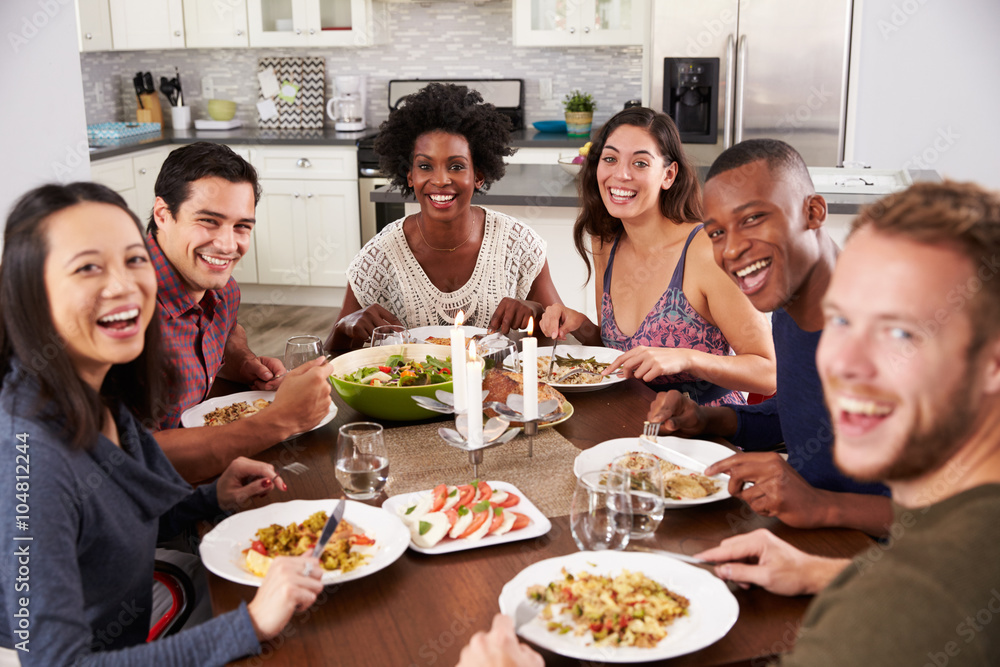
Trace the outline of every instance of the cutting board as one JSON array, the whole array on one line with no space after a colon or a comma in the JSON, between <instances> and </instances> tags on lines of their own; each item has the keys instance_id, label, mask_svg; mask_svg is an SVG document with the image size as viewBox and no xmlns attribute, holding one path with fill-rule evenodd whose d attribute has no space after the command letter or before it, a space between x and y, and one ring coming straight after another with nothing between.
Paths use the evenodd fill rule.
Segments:
<instances>
[{"instance_id":1,"label":"cutting board","mask_svg":"<svg viewBox=\"0 0 1000 667\"><path fill-rule=\"evenodd\" d=\"M287 102L277 96L270 98L274 101L278 116L266 120L258 119L259 128L270 129L322 129L325 115L325 58L287 57L285 58L262 58L258 60L258 73L273 67L279 87L285 80L300 87L293 102ZM261 93L258 86L258 102L267 99Z\"/></svg>"}]
</instances>

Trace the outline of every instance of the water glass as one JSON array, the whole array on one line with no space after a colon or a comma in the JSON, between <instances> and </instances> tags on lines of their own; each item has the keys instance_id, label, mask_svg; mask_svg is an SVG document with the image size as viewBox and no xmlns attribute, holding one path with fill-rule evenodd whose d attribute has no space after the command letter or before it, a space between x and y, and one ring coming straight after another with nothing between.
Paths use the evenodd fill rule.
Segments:
<instances>
[{"instance_id":1,"label":"water glass","mask_svg":"<svg viewBox=\"0 0 1000 667\"><path fill-rule=\"evenodd\" d=\"M369 500L379 495L386 484L389 472L389 462L381 425L371 422L355 422L342 425L339 430L335 458L335 475L348 498L359 500Z\"/></svg>"},{"instance_id":2,"label":"water glass","mask_svg":"<svg viewBox=\"0 0 1000 667\"><path fill-rule=\"evenodd\" d=\"M629 541L632 523L631 497L628 491L628 478L619 471L588 471L578 478L572 501L570 516L570 525L572 537L580 550L624 550Z\"/></svg>"},{"instance_id":3,"label":"water glass","mask_svg":"<svg viewBox=\"0 0 1000 667\"><path fill-rule=\"evenodd\" d=\"M486 370L493 368L506 368L510 370L515 368L514 360L516 357L516 345L511 341L503 336L498 338L482 339L477 343L477 353L484 361ZM505 365L505 361L510 359L510 362Z\"/></svg>"},{"instance_id":4,"label":"water glass","mask_svg":"<svg viewBox=\"0 0 1000 667\"><path fill-rule=\"evenodd\" d=\"M632 523L631 536L639 539L652 536L662 521L665 506L664 479L659 461L651 457L644 457L631 454L625 454L613 460L611 470L626 476L631 494Z\"/></svg>"},{"instance_id":5,"label":"water glass","mask_svg":"<svg viewBox=\"0 0 1000 667\"><path fill-rule=\"evenodd\" d=\"M409 342L411 338L408 330L403 325L382 325L374 329L372 334L370 347L375 347L379 346L401 344Z\"/></svg>"},{"instance_id":6,"label":"water glass","mask_svg":"<svg viewBox=\"0 0 1000 667\"><path fill-rule=\"evenodd\" d=\"M297 335L289 338L286 343L284 355L284 365L287 370L291 370L299 366L323 355L322 346L322 342L319 337L311 335Z\"/></svg>"}]
</instances>

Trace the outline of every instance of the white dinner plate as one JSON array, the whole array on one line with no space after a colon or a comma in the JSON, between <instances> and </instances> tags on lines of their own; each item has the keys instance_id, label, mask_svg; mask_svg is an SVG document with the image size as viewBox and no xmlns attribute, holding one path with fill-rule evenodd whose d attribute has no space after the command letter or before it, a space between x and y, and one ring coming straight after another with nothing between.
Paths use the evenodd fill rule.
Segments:
<instances>
[{"instance_id":1,"label":"white dinner plate","mask_svg":"<svg viewBox=\"0 0 1000 667\"><path fill-rule=\"evenodd\" d=\"M574 461L574 472L578 478L585 472L606 469L616 457L635 451L649 452L691 471L703 473L706 467L736 453L721 445L707 441L686 439L672 436L658 437L657 444L637 437L612 439L601 443L580 453ZM696 499L665 499L666 509L685 507L710 503L731 497L728 489L729 475L721 474L711 478L720 483L720 491L705 497Z\"/></svg>"},{"instance_id":2,"label":"white dinner plate","mask_svg":"<svg viewBox=\"0 0 1000 667\"><path fill-rule=\"evenodd\" d=\"M450 339L450 334L454 327L452 326L422 326L409 329L411 335L417 342L424 343L428 337ZM479 327L467 326L462 326L466 338L475 335L487 333L487 329Z\"/></svg>"},{"instance_id":3,"label":"white dinner plate","mask_svg":"<svg viewBox=\"0 0 1000 667\"><path fill-rule=\"evenodd\" d=\"M417 552L434 555L461 551L528 539L545 535L551 528L551 522L517 487L506 482L489 480L485 482L495 491L500 490L514 493L520 497L520 503L508 509L528 516L531 520L531 524L525 528L500 535L488 535L480 540L456 539L446 538L431 548L420 547L410 542L408 547ZM397 516L421 496L432 494L432 489L391 496L382 504L383 509Z\"/></svg>"},{"instance_id":4,"label":"white dinner plate","mask_svg":"<svg viewBox=\"0 0 1000 667\"><path fill-rule=\"evenodd\" d=\"M181 416L181 423L186 428L191 428L204 426L204 416L216 409L231 405L238 402L244 401L250 404L259 399L274 401L276 391L247 391L209 399L184 411ZM310 431L318 429L333 420L337 413L337 403L331 402L327 415L314 427Z\"/></svg>"},{"instance_id":5,"label":"white dinner plate","mask_svg":"<svg viewBox=\"0 0 1000 667\"><path fill-rule=\"evenodd\" d=\"M237 583L260 587L263 580L246 569L244 551L250 547L258 529L275 524L286 526L293 523L301 523L317 511L332 512L338 501L334 499L320 500L297 500L272 504L232 515L220 523L201 540L200 554L205 567L216 575ZM343 517L376 542L370 547L354 546L355 551L372 554L372 558L366 563L347 573L336 571L324 571L321 581L326 585L354 580L370 575L390 565L402 555L409 542L409 532L398 518L382 509L347 500Z\"/></svg>"},{"instance_id":6,"label":"white dinner plate","mask_svg":"<svg viewBox=\"0 0 1000 667\"><path fill-rule=\"evenodd\" d=\"M519 626L518 635L539 646L564 656L587 661L618 663L642 662L666 659L694 652L712 644L727 634L738 618L740 605L724 583L710 572L668 557L645 553L608 551L594 552L584 551L535 563L524 569L503 587L499 600L500 611L519 621L526 617L533 619ZM667 636L651 648L594 646L590 632L577 637L573 632L561 634L547 630L546 622L536 617L542 606L526 597L528 588L534 585L545 585L563 578L563 568L572 575L581 572L614 576L624 569L640 573L690 600L689 616L679 618L667 627Z\"/></svg>"},{"instance_id":7,"label":"white dinner plate","mask_svg":"<svg viewBox=\"0 0 1000 667\"><path fill-rule=\"evenodd\" d=\"M556 350L557 356L571 356L575 358L587 358L594 357L596 361L603 363L611 363L620 356L623 352L619 350L604 347L564 344L558 344ZM546 383L563 393L575 393L595 391L623 381L626 378L615 375L606 377L599 383L586 384ZM552 347L547 346L538 348L537 352L538 356L551 356Z\"/></svg>"}]
</instances>

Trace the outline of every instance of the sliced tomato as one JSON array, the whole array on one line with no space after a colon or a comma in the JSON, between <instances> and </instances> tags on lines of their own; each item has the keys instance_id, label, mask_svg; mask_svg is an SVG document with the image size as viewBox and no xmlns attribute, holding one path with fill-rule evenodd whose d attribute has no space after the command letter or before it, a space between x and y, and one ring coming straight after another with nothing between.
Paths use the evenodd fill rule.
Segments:
<instances>
[{"instance_id":1,"label":"sliced tomato","mask_svg":"<svg viewBox=\"0 0 1000 667\"><path fill-rule=\"evenodd\" d=\"M507 491L507 498L503 502L499 503L498 502L498 506L508 508L518 504L520 499L517 495Z\"/></svg>"},{"instance_id":2,"label":"sliced tomato","mask_svg":"<svg viewBox=\"0 0 1000 667\"><path fill-rule=\"evenodd\" d=\"M496 510L495 512L493 506L489 511L493 512L493 517L491 525L488 531L488 534L492 534L496 532L502 525L504 521L504 513L501 509L498 513Z\"/></svg>"},{"instance_id":3,"label":"sliced tomato","mask_svg":"<svg viewBox=\"0 0 1000 667\"><path fill-rule=\"evenodd\" d=\"M479 494L477 500L479 502L489 499L492 495L492 490L486 482L479 481L477 485L478 490Z\"/></svg>"},{"instance_id":4,"label":"sliced tomato","mask_svg":"<svg viewBox=\"0 0 1000 667\"><path fill-rule=\"evenodd\" d=\"M251 549L263 555L268 555L266 548L260 540L254 540L251 545Z\"/></svg>"},{"instance_id":5,"label":"sliced tomato","mask_svg":"<svg viewBox=\"0 0 1000 667\"><path fill-rule=\"evenodd\" d=\"M378 366L379 370L384 373L391 375L392 371L391 367L387 366Z\"/></svg>"},{"instance_id":6,"label":"sliced tomato","mask_svg":"<svg viewBox=\"0 0 1000 667\"><path fill-rule=\"evenodd\" d=\"M444 512L449 521L450 527L454 527L458 519L457 506L449 509Z\"/></svg>"},{"instance_id":7,"label":"sliced tomato","mask_svg":"<svg viewBox=\"0 0 1000 667\"><path fill-rule=\"evenodd\" d=\"M431 509L432 512L439 511L444 505L446 501L448 493L447 485L443 484L439 484L433 491L433 501Z\"/></svg>"},{"instance_id":8,"label":"sliced tomato","mask_svg":"<svg viewBox=\"0 0 1000 667\"><path fill-rule=\"evenodd\" d=\"M349 537L349 540L352 545L359 545L366 546L375 544L374 540L366 535L360 534L354 534Z\"/></svg>"},{"instance_id":9,"label":"sliced tomato","mask_svg":"<svg viewBox=\"0 0 1000 667\"><path fill-rule=\"evenodd\" d=\"M514 513L516 518L510 531L518 530L527 527L531 522L530 518L523 514L518 513Z\"/></svg>"},{"instance_id":10,"label":"sliced tomato","mask_svg":"<svg viewBox=\"0 0 1000 667\"><path fill-rule=\"evenodd\" d=\"M476 489L471 485L460 485L457 487L460 498L457 505L462 506L471 507L476 494Z\"/></svg>"},{"instance_id":11,"label":"sliced tomato","mask_svg":"<svg viewBox=\"0 0 1000 667\"><path fill-rule=\"evenodd\" d=\"M460 538L464 538L469 536L483 525L490 516L490 510L478 512L473 513L473 518L467 529L460 535Z\"/></svg>"}]
</instances>

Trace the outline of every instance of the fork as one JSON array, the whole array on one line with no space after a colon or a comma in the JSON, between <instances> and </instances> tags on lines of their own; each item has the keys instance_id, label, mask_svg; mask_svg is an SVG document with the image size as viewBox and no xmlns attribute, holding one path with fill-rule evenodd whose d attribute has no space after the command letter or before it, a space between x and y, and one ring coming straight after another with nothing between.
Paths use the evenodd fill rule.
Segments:
<instances>
[{"instance_id":1,"label":"fork","mask_svg":"<svg viewBox=\"0 0 1000 667\"><path fill-rule=\"evenodd\" d=\"M310 469L300 462L293 462L277 469L279 471L271 479L272 484L276 478L281 476L281 471L287 471L292 473L297 476L306 472Z\"/></svg>"},{"instance_id":2,"label":"fork","mask_svg":"<svg viewBox=\"0 0 1000 667\"><path fill-rule=\"evenodd\" d=\"M656 422L644 421L643 432L639 438L653 442L657 442L657 438L660 428L661 422Z\"/></svg>"}]
</instances>

